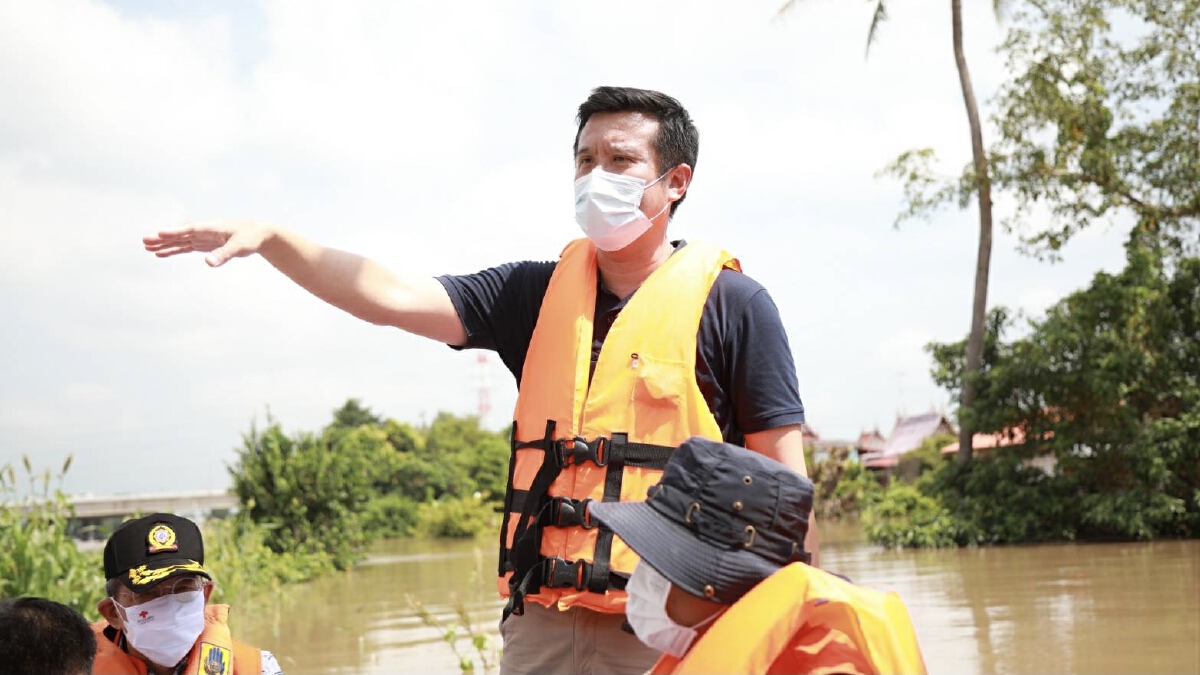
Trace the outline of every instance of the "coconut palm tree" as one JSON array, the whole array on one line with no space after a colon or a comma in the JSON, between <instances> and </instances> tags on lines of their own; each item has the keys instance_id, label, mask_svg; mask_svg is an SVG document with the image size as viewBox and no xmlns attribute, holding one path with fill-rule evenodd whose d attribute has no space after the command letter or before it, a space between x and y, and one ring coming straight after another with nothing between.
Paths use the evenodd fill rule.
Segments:
<instances>
[{"instance_id":1,"label":"coconut palm tree","mask_svg":"<svg viewBox=\"0 0 1200 675\"><path fill-rule=\"evenodd\" d=\"M971 460L974 426L970 410L975 398L976 378L981 369L993 227L991 189L987 156L984 148L980 116L963 48L962 11L961 0L951 0L953 50L969 124L979 211L980 234L978 248L971 325L967 345L963 389L960 404L960 423L960 448L957 455L957 460L965 462ZM888 18L888 0L877 0L868 32L866 48L867 55L876 38L880 27ZM781 16L797 4L797 0L788 0L778 11ZM1002 14L1003 0L994 0L993 9L998 19Z\"/></svg>"}]
</instances>

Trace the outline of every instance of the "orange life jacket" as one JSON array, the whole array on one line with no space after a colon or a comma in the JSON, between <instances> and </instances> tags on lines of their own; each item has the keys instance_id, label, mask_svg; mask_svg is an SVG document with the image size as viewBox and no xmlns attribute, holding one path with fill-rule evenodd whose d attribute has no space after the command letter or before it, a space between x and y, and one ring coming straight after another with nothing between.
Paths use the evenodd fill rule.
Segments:
<instances>
[{"instance_id":1,"label":"orange life jacket","mask_svg":"<svg viewBox=\"0 0 1200 675\"><path fill-rule=\"evenodd\" d=\"M699 637L682 659L664 655L652 670L653 674L682 673L769 674L798 673L892 674L925 675L926 669L912 623L903 603L896 592L883 592L862 587L802 563L793 563L760 583L726 611Z\"/></svg>"},{"instance_id":2,"label":"orange life jacket","mask_svg":"<svg viewBox=\"0 0 1200 675\"><path fill-rule=\"evenodd\" d=\"M205 627L192 650L188 655L185 667L181 672L185 675L260 675L262 668L262 658L260 650L232 638L227 621L229 605L207 605L205 609ZM92 671L95 675L147 675L146 664L123 651L119 648L120 632L113 630L111 636L105 632L110 626L107 621L101 620L91 625L96 638L97 650Z\"/></svg>"},{"instance_id":3,"label":"orange life jacket","mask_svg":"<svg viewBox=\"0 0 1200 675\"><path fill-rule=\"evenodd\" d=\"M526 598L548 607L580 606L611 613L624 612L624 584L637 563L637 555L608 529L597 525L587 516L588 501L643 501L677 445L695 435L721 440L721 431L695 379L697 331L709 291L722 269L741 270L736 258L713 245L698 241L681 247L638 288L611 326L589 382L598 279L597 250L586 238L567 245L549 283L527 353L516 406L505 513L502 527L498 590L511 599L504 613L521 612Z\"/></svg>"}]
</instances>

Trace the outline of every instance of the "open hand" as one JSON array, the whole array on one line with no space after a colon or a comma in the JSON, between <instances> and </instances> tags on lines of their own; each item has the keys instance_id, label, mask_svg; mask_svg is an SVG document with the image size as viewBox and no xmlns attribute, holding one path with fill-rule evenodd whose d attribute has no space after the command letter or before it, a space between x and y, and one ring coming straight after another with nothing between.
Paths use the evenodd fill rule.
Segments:
<instances>
[{"instance_id":1,"label":"open hand","mask_svg":"<svg viewBox=\"0 0 1200 675\"><path fill-rule=\"evenodd\" d=\"M212 267L218 267L230 259L237 257L244 257L259 252L272 233L269 226L251 222L221 221L203 221L189 224L180 228L161 231L143 238L144 248L162 259L183 253L198 252L206 253L205 262Z\"/></svg>"}]
</instances>

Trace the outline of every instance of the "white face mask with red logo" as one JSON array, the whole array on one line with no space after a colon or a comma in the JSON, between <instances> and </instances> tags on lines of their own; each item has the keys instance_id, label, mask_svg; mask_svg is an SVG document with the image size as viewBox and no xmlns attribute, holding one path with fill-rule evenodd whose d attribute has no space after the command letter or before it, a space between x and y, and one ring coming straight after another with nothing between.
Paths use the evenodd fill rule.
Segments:
<instances>
[{"instance_id":1,"label":"white face mask with red logo","mask_svg":"<svg viewBox=\"0 0 1200 675\"><path fill-rule=\"evenodd\" d=\"M162 596L142 604L126 607L112 601L121 610L124 620L124 631L129 644L157 665L164 666L174 666L191 651L205 626L204 610L205 602L203 590Z\"/></svg>"}]
</instances>

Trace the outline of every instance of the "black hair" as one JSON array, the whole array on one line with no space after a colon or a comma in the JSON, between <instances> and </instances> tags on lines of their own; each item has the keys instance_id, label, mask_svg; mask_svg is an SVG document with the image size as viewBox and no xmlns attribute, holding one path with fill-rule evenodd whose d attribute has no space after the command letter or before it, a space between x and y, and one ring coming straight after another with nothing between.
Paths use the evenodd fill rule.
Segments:
<instances>
[{"instance_id":1,"label":"black hair","mask_svg":"<svg viewBox=\"0 0 1200 675\"><path fill-rule=\"evenodd\" d=\"M579 106L577 118L577 131L573 148L573 155L578 149L579 138L585 125L593 114L608 112L637 112L653 117L660 123L654 145L659 165L656 172L661 173L680 164L687 164L694 172L698 154L699 138L698 131L685 108L674 98L657 91L623 87L602 86L593 90L587 100ZM671 205L671 216L686 197L686 192L681 198Z\"/></svg>"},{"instance_id":2,"label":"black hair","mask_svg":"<svg viewBox=\"0 0 1200 675\"><path fill-rule=\"evenodd\" d=\"M77 611L63 604L41 597L23 597L0 601L0 673L36 673L48 675L77 675L91 672L97 648L95 636L86 619Z\"/></svg>"}]
</instances>

